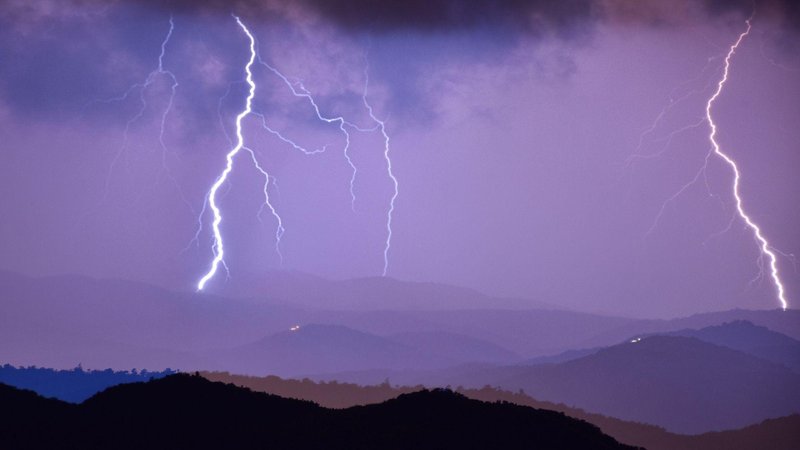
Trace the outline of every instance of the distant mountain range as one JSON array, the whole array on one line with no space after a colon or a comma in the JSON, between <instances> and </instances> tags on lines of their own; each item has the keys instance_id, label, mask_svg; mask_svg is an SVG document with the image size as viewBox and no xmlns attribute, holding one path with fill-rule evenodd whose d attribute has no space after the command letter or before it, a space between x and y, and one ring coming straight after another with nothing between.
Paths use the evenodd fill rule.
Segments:
<instances>
[{"instance_id":1,"label":"distant mountain range","mask_svg":"<svg viewBox=\"0 0 800 450\"><path fill-rule=\"evenodd\" d=\"M645 336L662 335L693 337L702 341L738 350L756 357L782 365L800 373L800 341L780 333L775 332L763 326L759 326L745 320L735 321L703 328L699 330L686 329L661 333L654 333L631 337L635 339ZM603 349L604 346L584 349L570 350L558 354L538 357L527 360L524 364L529 365L564 362L593 354Z\"/></svg>"},{"instance_id":2,"label":"distant mountain range","mask_svg":"<svg viewBox=\"0 0 800 450\"><path fill-rule=\"evenodd\" d=\"M379 367L395 369L407 369L419 365L426 368L441 367L446 364L438 363L435 355L385 338L354 330L340 325L321 325L313 324L292 330L283 331L243 346L214 353L214 358L222 362L222 367L234 367L237 372L296 376L308 373L315 373L326 368L336 368L340 370L361 370Z\"/></svg>"},{"instance_id":3,"label":"distant mountain range","mask_svg":"<svg viewBox=\"0 0 800 450\"><path fill-rule=\"evenodd\" d=\"M71 276L33 278L0 271L0 363L72 368L80 364L85 368L213 370L256 375L278 375L379 384L388 378L392 383L481 387L488 384L514 390L523 389L538 398L572 404L590 411L660 425L676 431L698 432L739 427L798 411L798 339L800 335L800 311L723 311L670 320L642 320L551 309L491 309L493 299L469 290L428 283L409 283L388 279L363 279L337 282L299 276L284 277L281 297L228 299L211 295L174 292L138 283Z\"/></svg>"},{"instance_id":4,"label":"distant mountain range","mask_svg":"<svg viewBox=\"0 0 800 450\"><path fill-rule=\"evenodd\" d=\"M211 351L205 354L207 358L218 362L214 367L239 373L270 374L285 376L300 376L316 373L375 369L406 370L425 370L440 369L470 361L493 362L513 362L519 360L518 356L499 346L471 337L444 332L432 332L404 333L383 337L355 330L339 325L310 324L274 334L249 344L229 349Z\"/></svg>"},{"instance_id":5,"label":"distant mountain range","mask_svg":"<svg viewBox=\"0 0 800 450\"><path fill-rule=\"evenodd\" d=\"M703 341L738 350L765 360L780 364L800 373L800 341L769 329L763 326L758 326L744 320L737 321L695 330L688 329L667 333L667 335L693 337Z\"/></svg>"},{"instance_id":6,"label":"distant mountain range","mask_svg":"<svg viewBox=\"0 0 800 450\"><path fill-rule=\"evenodd\" d=\"M496 362L517 356L527 358L549 355L574 349L613 345L634 336L709 326L735 320L745 320L800 340L800 311L730 311L671 320L640 320L550 309L492 309L493 299L471 291L428 283L410 283L386 279L366 279L337 282L315 281L326 285L317 291L306 286L306 277L290 277L280 286L289 291L293 279L296 297L310 289L316 297L342 292L362 301L369 298L379 299L362 309L336 308L338 300L325 303L331 309L313 309L299 300L289 302L278 298L244 300L170 291L139 283L71 276L33 278L0 271L0 361L16 364L71 368L81 363L88 368L206 369L216 364L205 355L212 349L229 349L254 343L298 325L337 325L418 348L424 339L440 347L439 354L446 349L452 360L463 362ZM414 310L409 307L421 297L427 306L439 305L437 310ZM460 296L472 309L446 309L458 307ZM478 348L488 349L493 346L499 353L494 357ZM447 302L436 302L444 296Z\"/></svg>"},{"instance_id":7,"label":"distant mountain range","mask_svg":"<svg viewBox=\"0 0 800 450\"><path fill-rule=\"evenodd\" d=\"M487 380L483 374L473 381L468 376L458 382L468 385L489 384L509 389L523 389L535 398L575 405L587 410L628 420L635 420L662 426L672 431L689 434L715 430L738 428L766 419L800 412L800 375L782 366L765 361L735 350L707 343L694 338L671 336L653 336L607 348L591 355L564 363L493 372Z\"/></svg>"},{"instance_id":8,"label":"distant mountain range","mask_svg":"<svg viewBox=\"0 0 800 450\"><path fill-rule=\"evenodd\" d=\"M572 405L590 411L627 420L656 424L678 433L700 433L708 431L738 428L767 419L800 412L800 376L781 357L788 355L788 363L800 348L793 339L749 323L740 321L698 330L681 330L672 334L634 337L621 344L604 348L571 352L547 363L514 365L472 364L437 370L383 370L356 371L311 376L315 379L347 381L363 384L374 384L386 379L406 385L479 387L489 385L512 391L523 390L537 399ZM735 349L743 346L742 334L751 338L755 349L748 352ZM765 349L780 348L781 352L768 351L773 360L756 356ZM715 340L715 344L684 335L695 335ZM716 344L729 343L730 347Z\"/></svg>"},{"instance_id":9,"label":"distant mountain range","mask_svg":"<svg viewBox=\"0 0 800 450\"><path fill-rule=\"evenodd\" d=\"M411 393L379 404L336 410L325 409L310 402L287 399L220 383L210 382L198 376L174 375L145 383L125 384L110 388L78 405L43 398L34 393L0 384L0 448L107 448L124 449L225 448L246 449L250 448L337 449L483 449L492 448L515 449L563 449L567 448L626 449L634 448L619 443L592 425L556 412L503 403L487 403L469 399L453 392L440 390Z\"/></svg>"}]
</instances>

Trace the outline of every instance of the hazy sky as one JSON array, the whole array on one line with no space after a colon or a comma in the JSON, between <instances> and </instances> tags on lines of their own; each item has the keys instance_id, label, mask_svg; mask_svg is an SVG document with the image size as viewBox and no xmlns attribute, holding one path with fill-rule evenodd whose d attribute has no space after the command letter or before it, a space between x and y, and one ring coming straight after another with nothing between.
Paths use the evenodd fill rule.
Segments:
<instances>
[{"instance_id":1,"label":"hazy sky","mask_svg":"<svg viewBox=\"0 0 800 450\"><path fill-rule=\"evenodd\" d=\"M369 72L369 100L390 137L390 156L399 185L387 275L404 280L435 281L476 288L490 294L531 298L570 308L642 316L665 316L738 307L773 308L780 306L769 278L758 280L758 247L734 212L731 170L718 158L710 158L707 171L671 202L663 203L696 177L710 148L704 107L722 74L725 52L745 29L752 2L571 1L567 2L456 2L276 1L204 2L20 1L0 0L0 244L3 269L32 274L73 273L132 279L190 291L213 257L209 210L197 222L207 191L224 167L235 119L245 105L248 40L230 13L236 13L256 36L261 59L313 94L323 116L344 118L363 129L375 127L360 97ZM268 191L286 230L281 243L284 268L336 279L382 274L387 211L393 191L380 131L351 131L350 158L356 167L354 212L350 196L351 169L343 153L345 141L338 124L318 121L311 105L263 65L253 65L256 92L253 107L274 131L319 154L305 155L265 130L256 115L243 120L245 141L276 181ZM751 30L732 59L729 80L712 111L721 147L740 164L743 205L781 254L800 254L800 147L800 45L797 8L778 2L759 2ZM275 250L275 218L263 209L263 178L243 152L219 195L230 281L282 268ZM790 305L800 304L800 273L789 256L780 255L779 267ZM156 69L172 15L175 29L165 47L162 73ZM208 284L211 291L226 292L224 272ZM170 107L171 73L178 84Z\"/></svg>"}]
</instances>

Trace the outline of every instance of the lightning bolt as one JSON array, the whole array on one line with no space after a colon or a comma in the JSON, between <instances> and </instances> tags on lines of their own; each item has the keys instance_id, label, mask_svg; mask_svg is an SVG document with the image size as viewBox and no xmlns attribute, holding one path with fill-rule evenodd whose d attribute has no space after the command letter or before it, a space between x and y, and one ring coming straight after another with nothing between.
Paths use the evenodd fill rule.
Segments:
<instances>
[{"instance_id":1,"label":"lightning bolt","mask_svg":"<svg viewBox=\"0 0 800 450\"><path fill-rule=\"evenodd\" d=\"M161 45L161 51L158 60L158 67L155 73L166 75L171 79L170 94L167 106L162 113L160 124L159 141L162 151L162 162L166 170L166 154L167 150L166 145L164 142L164 136L166 121L168 115L172 109L177 88L179 84L174 74L170 71L164 70L163 65L163 60L166 50L166 46L172 36L174 29L174 22L171 16L169 20L170 27L167 35Z\"/></svg>"},{"instance_id":2,"label":"lightning bolt","mask_svg":"<svg viewBox=\"0 0 800 450\"><path fill-rule=\"evenodd\" d=\"M272 128L267 124L266 117L262 114L253 112L253 115L261 119L262 128L296 150L306 155L313 155L323 153L327 150L327 145L317 149L309 150L290 139L285 137L278 131Z\"/></svg>"},{"instance_id":3,"label":"lightning bolt","mask_svg":"<svg viewBox=\"0 0 800 450\"><path fill-rule=\"evenodd\" d=\"M197 283L197 290L201 291L209 280L215 275L220 265L224 263L224 245L220 227L222 220L221 210L217 204L217 192L226 181L234 166L234 159L243 149L250 153L257 169L265 176L266 181L264 186L265 202L269 204L268 186L269 182L269 176L258 163L252 151L244 145L244 140L242 128L242 122L252 111L252 102L255 95L256 85L253 79L252 67L256 60L255 38L237 15L234 17L238 25L247 36L249 40L250 58L245 66L246 78L249 89L244 108L236 117L236 145L226 154L226 166L211 187L207 196L207 203L213 214L212 229L214 243L212 247L213 257L210 268ZM283 230L282 223L280 220L277 234L278 242ZM271 210L276 217L275 209L270 205Z\"/></svg>"},{"instance_id":4,"label":"lightning bolt","mask_svg":"<svg viewBox=\"0 0 800 450\"><path fill-rule=\"evenodd\" d=\"M716 140L717 126L711 113L713 105L721 93L728 78L731 60L737 49L743 40L751 31L751 18L746 21L747 28L730 47L724 61L723 75L717 84L717 88L706 104L706 115L710 128L709 141L711 142L713 154L723 160L732 170L734 177L732 190L735 200L736 208L738 215L751 231L760 249L759 262L763 270L763 257L769 260L770 275L776 290L783 311L788 308L788 303L785 297L785 290L780 277L777 265L777 257L770 244L763 234L761 229L746 212L743 206L743 201L739 191L740 181L740 171L734 159L722 150L719 144Z\"/></svg>"},{"instance_id":5,"label":"lightning bolt","mask_svg":"<svg viewBox=\"0 0 800 450\"><path fill-rule=\"evenodd\" d=\"M348 128L361 132L371 132L377 130L380 125L372 128L363 128L347 120L342 116L338 116L328 117L322 114L321 109L309 90L307 90L301 81L293 82L286 76L259 56L258 59L260 64L282 80L289 88L295 97L306 99L312 107L318 120L327 123L336 123L344 137L345 143L343 150L344 157L351 169L351 175L349 188L351 199L351 209L355 211L356 198L355 189L355 184L358 171L349 153L351 142L351 137ZM270 133L275 133L274 131L263 125ZM308 150L303 152L309 154ZM280 135L279 138L283 139Z\"/></svg>"},{"instance_id":6,"label":"lightning bolt","mask_svg":"<svg viewBox=\"0 0 800 450\"><path fill-rule=\"evenodd\" d=\"M736 213L723 231L716 234L727 231L732 225L737 215L752 233L759 249L758 265L760 270L759 278L764 275L764 260L768 259L770 276L774 285L779 302L784 311L789 307L785 295L785 290L779 274L776 253L781 253L772 247L757 224L744 209L743 202L740 192L740 184L741 176L739 168L735 160L728 154L724 152L716 139L717 135L717 125L714 121L712 113L713 106L721 94L729 77L731 60L742 42L749 35L752 28L752 16L745 21L746 28L729 47L724 59L722 75L716 84L716 88L706 102L705 107L705 117L701 122L693 124L673 132L668 136L668 140L678 133L690 128L694 128L703 122L707 122L710 129L708 137L711 146L704 159L703 163L692 179L678 190L663 203L653 223L645 235L649 235L654 230L665 211L667 205L673 202L688 189L699 181L702 176L706 184L706 188L711 196L707 178L707 169L710 162L713 157L720 159L730 168L733 174L732 193L735 201ZM652 126L644 133L650 133L671 105L660 114ZM662 151L653 156L649 155L645 157L658 157L664 152ZM636 158L644 158L637 155Z\"/></svg>"},{"instance_id":7,"label":"lightning bolt","mask_svg":"<svg viewBox=\"0 0 800 450\"><path fill-rule=\"evenodd\" d=\"M283 264L283 255L280 249L280 245L282 237L285 232L285 228L283 226L283 221L281 217L270 201L269 192L269 185L271 181L274 181L267 172L260 164L253 150L247 147L243 147L250 155L255 168L263 175L264 179L263 191L264 200L257 214L258 221L261 221L261 217L265 207L269 209L272 216L273 216L277 223L275 234L275 250L279 257L281 265Z\"/></svg>"},{"instance_id":8,"label":"lightning bolt","mask_svg":"<svg viewBox=\"0 0 800 450\"><path fill-rule=\"evenodd\" d=\"M390 141L385 122L377 117L367 99L369 78L365 69L365 83L362 99L363 104L375 125L371 127L362 127L340 116L326 116L309 90L299 81L292 81L276 68L262 59L258 50L258 42L256 38L237 16L233 16L239 26L248 37L250 56L245 67L246 76L245 80L249 87L244 109L235 117L235 145L222 122L221 109L222 101L230 93L230 86L219 102L218 113L223 130L232 146L226 157L226 165L209 190L199 217L197 230L191 242L199 242L199 235L203 227L202 218L206 211L210 210L213 216L211 227L213 238L212 250L213 258L210 267L197 283L197 290L201 291L221 266L227 270L224 258L224 245L221 230L222 215L218 203L218 192L226 182L233 169L235 157L243 151L248 153L254 166L264 178L263 191L264 201L257 215L259 220L267 208L278 224L275 233L275 249L282 263L283 256L280 250L280 244L285 231L282 219L270 201L269 192L270 184L277 186L276 181L261 165L254 150L245 144L242 128L243 120L249 116L259 118L262 129L294 149L306 155L313 155L325 152L328 146L310 150L300 145L269 126L265 115L253 109L256 87L253 77L253 66L257 63L279 78L290 90L293 96L306 100L312 107L318 120L325 123L337 125L344 138L343 156L351 169L349 188L351 200L351 209L355 211L356 196L355 187L358 170L349 153L351 145L351 131L364 132L380 131L384 139L383 155L386 162L387 172L394 186L394 191L389 203L386 219L387 237L384 244L383 257L384 261L382 273L385 277L388 271L392 234L392 222L396 199L398 195L398 181L393 172L390 154Z\"/></svg>"},{"instance_id":9,"label":"lightning bolt","mask_svg":"<svg viewBox=\"0 0 800 450\"><path fill-rule=\"evenodd\" d=\"M394 176L392 168L392 161L390 157L390 138L386 131L386 126L385 122L377 118L374 113L373 108L367 99L368 95L369 77L368 67L364 72L365 78L365 83L362 98L363 103L368 112L370 117L376 124L384 139L384 149L383 153L386 164L387 173L393 184L394 189L389 204L386 223L387 236L385 242L383 255L384 261L382 276L386 276L388 271L389 261L388 257L391 246L392 234L393 236L392 223L393 215L395 207L395 202L399 193L399 184L397 178Z\"/></svg>"},{"instance_id":10,"label":"lightning bolt","mask_svg":"<svg viewBox=\"0 0 800 450\"><path fill-rule=\"evenodd\" d=\"M178 189L185 204L189 204L180 188L168 169L167 160L167 148L164 139L167 118L173 108L175 95L179 84L174 73L164 68L164 60L167 46L171 40L174 30L174 20L170 16L168 32L161 43L157 68L151 71L143 82L132 85L120 96L98 102L107 103L126 101L134 91L138 91L140 107L136 114L127 121L123 134L123 143L112 160L106 180L104 198L107 197L111 179L114 168L126 151L128 145L130 128L135 123L143 116L148 106L145 97L145 92L156 80L160 76L167 77L170 82L170 94L167 101L167 105L161 113L158 139L162 155L162 170L166 172Z\"/></svg>"}]
</instances>

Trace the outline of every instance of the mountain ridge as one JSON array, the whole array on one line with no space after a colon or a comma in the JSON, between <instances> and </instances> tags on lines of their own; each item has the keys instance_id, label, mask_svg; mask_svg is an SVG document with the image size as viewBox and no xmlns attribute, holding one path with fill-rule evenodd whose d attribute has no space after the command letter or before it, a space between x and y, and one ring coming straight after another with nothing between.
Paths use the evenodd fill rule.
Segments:
<instances>
[{"instance_id":1,"label":"mountain ridge","mask_svg":"<svg viewBox=\"0 0 800 450\"><path fill-rule=\"evenodd\" d=\"M379 404L338 410L329 410L307 401L293 400L207 380L199 376L178 374L145 383L124 384L107 389L78 405L72 405L31 395L0 384L0 401L13 396L17 408L23 409L30 404L50 413L49 420L31 423L20 420L8 408L0 408L0 437L0 446L17 448L33 448L44 443L52 444L55 435L59 441L48 448L198 448L262 448L266 447L306 449L480 449L495 446L511 449L535 448L550 449L581 448L612 449L634 449L619 443L589 423L568 417L560 413L504 403L485 403L442 390L415 392Z\"/></svg>"}]
</instances>

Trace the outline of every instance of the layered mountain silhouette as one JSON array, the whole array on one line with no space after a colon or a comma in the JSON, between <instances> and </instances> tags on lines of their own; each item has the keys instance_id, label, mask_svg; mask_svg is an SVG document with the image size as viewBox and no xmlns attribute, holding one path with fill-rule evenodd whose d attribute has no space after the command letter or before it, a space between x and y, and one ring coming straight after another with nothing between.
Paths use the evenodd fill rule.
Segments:
<instances>
[{"instance_id":1,"label":"layered mountain silhouette","mask_svg":"<svg viewBox=\"0 0 800 450\"><path fill-rule=\"evenodd\" d=\"M686 329L662 333L648 334L648 336L663 334L664 335L692 337L703 341L741 351L768 361L784 365L796 371L800 371L800 341L745 320L738 320L703 328L698 330ZM532 358L524 362L528 365L564 362L593 354L605 347L595 347L593 348L570 350L557 354Z\"/></svg>"},{"instance_id":2,"label":"layered mountain silhouette","mask_svg":"<svg viewBox=\"0 0 800 450\"><path fill-rule=\"evenodd\" d=\"M795 450L800 444L800 414L772 419L740 429L694 435L683 435L669 432L661 427L604 416L561 404L537 400L521 392L509 392L487 386L475 389L459 387L457 392L469 398L491 402L502 401L542 409L553 410L592 423L620 442L653 450L700 449L721 449L760 450L767 448L774 450ZM382 402L400 395L421 390L422 386L393 386L388 383L371 386L362 386L340 382L316 383L308 379L302 380L282 379L274 376L256 377L206 372L200 374L207 379L231 383L258 391L276 394L287 397L314 401L326 407L345 408L356 405Z\"/></svg>"},{"instance_id":3,"label":"layered mountain silhouette","mask_svg":"<svg viewBox=\"0 0 800 450\"><path fill-rule=\"evenodd\" d=\"M42 398L31 392L0 384L0 448L86 448L147 449L200 448L386 449L484 449L488 448L521 449L570 449L574 448L617 449L633 448L619 443L592 425L556 412L505 403L489 403L472 400L450 391L438 390L412 393L378 404L338 410L325 409L311 402L287 399L221 383L211 382L200 377L178 374L145 383L125 384L110 388L78 405Z\"/></svg>"},{"instance_id":4,"label":"layered mountain silhouette","mask_svg":"<svg viewBox=\"0 0 800 450\"><path fill-rule=\"evenodd\" d=\"M606 434L625 444L644 447L652 450L722 448L755 450L764 448L777 449L795 449L800 442L800 416L796 415L770 420L740 429L689 436L671 433L659 427L595 414L561 404L537 400L523 393L484 387L479 389L459 388L457 392L469 398L490 402L503 401L519 405L562 412L568 416L584 420L597 426ZM386 383L374 386L361 386L344 383L316 383L309 380L294 380L275 377L251 377L224 373L206 372L200 374L206 379L225 382L284 397L312 401L325 407L346 408L358 405L381 403L399 396L423 390L422 386L393 386ZM18 386L33 386L33 390L46 395L56 394L60 398L69 397L80 391L82 395L92 387L93 394L112 383L123 383L163 374L81 370L61 371L38 368L13 368L6 366L0 370L0 382L10 379ZM17 413L32 423L49 419L50 405L59 405L59 411L71 406L44 400L28 391L14 391L24 398L33 398L28 409L22 408ZM15 404L13 395L7 404ZM54 440L51 447L58 448Z\"/></svg>"},{"instance_id":5,"label":"layered mountain silhouette","mask_svg":"<svg viewBox=\"0 0 800 450\"><path fill-rule=\"evenodd\" d=\"M594 354L558 364L490 370L468 375L457 381L466 385L490 384L514 390L523 389L535 398L565 403L610 416L656 424L675 432L690 433L738 428L767 419L800 412L800 375L783 366L766 361L738 351L683 336L653 336L601 350Z\"/></svg>"},{"instance_id":6,"label":"layered mountain silhouette","mask_svg":"<svg viewBox=\"0 0 800 450\"><path fill-rule=\"evenodd\" d=\"M710 326L740 319L800 339L800 311L732 311L672 320L640 320L550 309L492 309L495 299L469 291L436 284L367 279L344 281L319 281L325 287L312 295L319 297L338 290L371 300L357 307L343 299L322 303L276 298L228 299L205 294L174 292L140 283L73 276L31 278L0 270L0 343L0 361L12 364L71 368L80 363L89 368L129 369L133 367L161 370L168 367L187 370L216 368L240 372L243 367L232 365L224 367L208 355L212 349L230 349L255 343L298 325L316 324L341 326L437 354L448 353L451 362L505 362L508 357L532 358L577 349L613 345L632 336ZM309 289L305 275L285 279L283 287L299 296ZM412 297L429 306L442 309L411 310ZM459 305L462 300L474 309L445 309ZM492 345L500 360L486 358ZM434 298L447 297L448 301L436 302Z\"/></svg>"},{"instance_id":7,"label":"layered mountain silhouette","mask_svg":"<svg viewBox=\"0 0 800 450\"><path fill-rule=\"evenodd\" d=\"M697 433L742 427L797 411L800 311L725 311L669 320L643 320L549 309L492 309L494 299L472 291L435 284L369 279L329 281L297 275L287 276L274 298L225 298L204 294L175 292L139 283L71 276L33 278L0 271L0 363L73 368L80 363L85 368L214 370L255 375L309 376L315 379L416 385L481 387L488 384L514 391L523 389L537 398L578 406L588 411L663 426L672 431ZM312 286L321 292L307 292Z\"/></svg>"},{"instance_id":8,"label":"layered mountain silhouette","mask_svg":"<svg viewBox=\"0 0 800 450\"><path fill-rule=\"evenodd\" d=\"M391 340L338 325L325 325L313 324L281 332L244 346L215 352L215 359L222 361L224 367L235 367L237 371L245 373L288 375L295 376L310 373L314 373L331 368L342 370L378 368L408 368L417 365L428 367L441 367L444 363L437 361L436 355L426 352L420 352L413 348Z\"/></svg>"},{"instance_id":9,"label":"layered mountain silhouette","mask_svg":"<svg viewBox=\"0 0 800 450\"><path fill-rule=\"evenodd\" d=\"M671 431L690 434L743 427L766 419L800 413L800 375L783 365L774 363L737 350L682 336L658 335L632 339L621 344L597 350L587 355L557 363L529 365L505 365L473 364L453 367L442 370L414 371L388 370L355 371L313 376L317 380L336 380L361 384L375 384L387 379L395 383L406 385L483 387L489 385L512 391L522 390L537 399L575 406L595 413L662 426Z\"/></svg>"},{"instance_id":10,"label":"layered mountain silhouette","mask_svg":"<svg viewBox=\"0 0 800 450\"><path fill-rule=\"evenodd\" d=\"M417 333L406 333L382 337L338 325L310 324L277 333L247 345L208 352L205 356L218 362L216 367L241 373L298 376L318 373L378 369L432 370L460 364L469 361L513 362L519 359L514 353L488 342L466 336L443 332Z\"/></svg>"},{"instance_id":11,"label":"layered mountain silhouette","mask_svg":"<svg viewBox=\"0 0 800 450\"><path fill-rule=\"evenodd\" d=\"M738 350L771 362L783 365L795 371L800 373L800 341L744 320L739 320L720 325L703 328L699 330L681 330L669 333L668 335L693 337L706 342Z\"/></svg>"}]
</instances>

